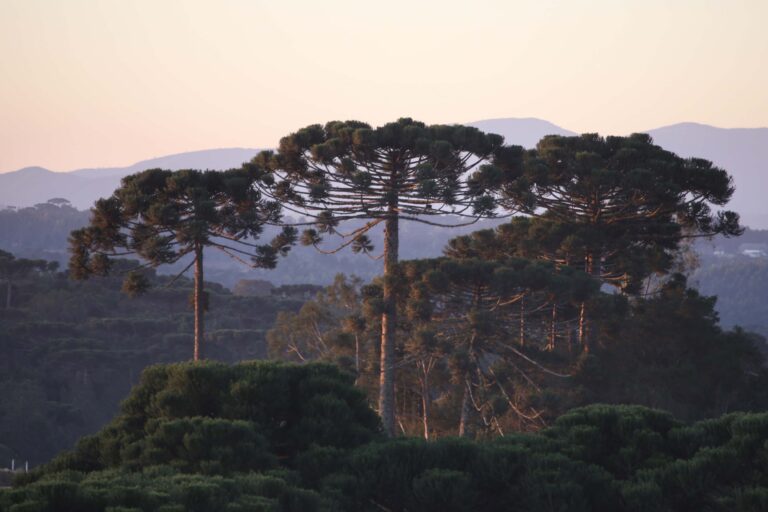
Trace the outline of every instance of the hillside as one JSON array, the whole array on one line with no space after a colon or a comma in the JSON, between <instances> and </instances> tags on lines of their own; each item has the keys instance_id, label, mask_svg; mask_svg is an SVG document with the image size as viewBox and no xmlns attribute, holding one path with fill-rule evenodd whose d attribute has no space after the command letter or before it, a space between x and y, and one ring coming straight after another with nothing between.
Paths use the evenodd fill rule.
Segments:
<instances>
[{"instance_id":1,"label":"hillside","mask_svg":"<svg viewBox=\"0 0 768 512\"><path fill-rule=\"evenodd\" d=\"M166 277L150 275L153 288L147 295L132 299L121 292L122 278L118 267L115 277L77 282L67 279L65 274L52 272L29 276L14 283L11 307L6 307L6 284L0 284L3 300L0 309L0 447L0 467L6 467L12 457L36 465L48 460L61 450L70 447L79 436L94 432L110 419L145 367L162 362L184 361L191 356L193 320L187 304L192 282L183 278L173 283ZM210 356L228 362L267 357L267 347L264 335L280 311L297 311L302 301L286 297L246 297L234 295L219 285L207 283L210 311L207 317Z\"/></svg>"}]
</instances>

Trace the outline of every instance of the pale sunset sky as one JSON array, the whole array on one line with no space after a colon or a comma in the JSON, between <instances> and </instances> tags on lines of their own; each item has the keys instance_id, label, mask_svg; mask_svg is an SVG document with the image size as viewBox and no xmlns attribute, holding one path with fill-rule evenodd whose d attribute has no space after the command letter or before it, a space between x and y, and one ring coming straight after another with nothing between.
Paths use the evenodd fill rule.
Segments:
<instances>
[{"instance_id":1,"label":"pale sunset sky","mask_svg":"<svg viewBox=\"0 0 768 512\"><path fill-rule=\"evenodd\" d=\"M215 147L273 147L281 136L308 124L336 119L358 119L377 125L406 115L431 123L467 122L498 117L540 117L573 131L623 134L690 120L722 127L768 127L768 0L473 0L458 1L272 0L0 0L0 173L36 164L59 172L84 167L120 166L156 156Z\"/></svg>"}]
</instances>

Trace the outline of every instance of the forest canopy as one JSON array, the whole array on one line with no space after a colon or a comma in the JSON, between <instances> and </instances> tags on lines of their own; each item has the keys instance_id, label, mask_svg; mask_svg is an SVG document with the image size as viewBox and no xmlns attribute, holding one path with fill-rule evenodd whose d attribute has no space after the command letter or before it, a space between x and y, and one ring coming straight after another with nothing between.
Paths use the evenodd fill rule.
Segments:
<instances>
[{"instance_id":1,"label":"forest canopy","mask_svg":"<svg viewBox=\"0 0 768 512\"><path fill-rule=\"evenodd\" d=\"M692 424L681 423L667 413L642 407L596 405L572 410L540 433L509 435L487 443L448 438L431 442L415 439L383 440L378 419L348 377L329 365L289 365L271 362L258 362L230 366L214 363L157 366L147 369L115 419L98 434L82 439L75 449L27 475L19 477L13 490L0 491L0 507L4 510L65 510L220 511L243 510L296 511L353 511L578 510L586 511L715 510L760 511L768 504L767 456L768 413L736 413Z\"/></svg>"}]
</instances>

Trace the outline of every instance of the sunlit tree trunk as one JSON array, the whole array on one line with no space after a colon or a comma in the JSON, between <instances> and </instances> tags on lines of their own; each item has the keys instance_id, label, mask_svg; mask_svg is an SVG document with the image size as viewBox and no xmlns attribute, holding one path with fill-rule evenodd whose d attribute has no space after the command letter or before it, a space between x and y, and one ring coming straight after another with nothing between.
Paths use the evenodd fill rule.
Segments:
<instances>
[{"instance_id":1,"label":"sunlit tree trunk","mask_svg":"<svg viewBox=\"0 0 768 512\"><path fill-rule=\"evenodd\" d=\"M421 360L420 365L422 374L420 379L421 383L422 409L423 431L424 440L430 440L430 413L431 401L429 385L429 369L427 363Z\"/></svg>"},{"instance_id":2,"label":"sunlit tree trunk","mask_svg":"<svg viewBox=\"0 0 768 512\"><path fill-rule=\"evenodd\" d=\"M201 245L197 245L195 249L194 292L194 353L193 357L194 361L199 361L204 357L202 344L204 335L204 308L203 273L203 249Z\"/></svg>"},{"instance_id":3,"label":"sunlit tree trunk","mask_svg":"<svg viewBox=\"0 0 768 512\"><path fill-rule=\"evenodd\" d=\"M384 247L384 277L382 327L381 337L379 411L384 429L387 435L394 436L395 432L394 397L394 367L397 317L395 293L393 287L394 270L398 262L399 230L397 209L397 203L393 201L390 205L388 217L385 222Z\"/></svg>"},{"instance_id":4,"label":"sunlit tree trunk","mask_svg":"<svg viewBox=\"0 0 768 512\"><path fill-rule=\"evenodd\" d=\"M557 305L554 302L552 305L552 312L550 324L550 333L549 337L548 350L555 351L556 337Z\"/></svg>"},{"instance_id":5,"label":"sunlit tree trunk","mask_svg":"<svg viewBox=\"0 0 768 512\"><path fill-rule=\"evenodd\" d=\"M580 306L579 319L579 343L581 344L583 352L588 353L592 342L592 328L589 316L588 308L586 302L582 302ZM600 264L600 256L592 251L585 257L585 272L592 276L599 281L601 272Z\"/></svg>"}]
</instances>

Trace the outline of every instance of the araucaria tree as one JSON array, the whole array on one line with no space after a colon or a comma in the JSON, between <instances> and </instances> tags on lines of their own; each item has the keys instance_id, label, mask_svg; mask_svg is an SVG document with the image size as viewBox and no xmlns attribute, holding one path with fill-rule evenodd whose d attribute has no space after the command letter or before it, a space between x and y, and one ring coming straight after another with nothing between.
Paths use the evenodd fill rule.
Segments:
<instances>
[{"instance_id":1,"label":"araucaria tree","mask_svg":"<svg viewBox=\"0 0 768 512\"><path fill-rule=\"evenodd\" d=\"M286 228L268 244L258 245L253 242L262 234L263 225L280 221L280 205L262 196L255 184L269 177L256 172L238 169L221 172L192 170L173 171L158 169L151 169L124 178L120 187L108 198L98 200L92 210L90 226L72 232L70 239L70 275L76 279L108 274L113 257L136 255L145 263L127 275L123 290L132 293L143 292L147 285L139 270L143 267L175 263L191 254L191 260L179 275L194 267L194 360L203 359L205 295L204 291L203 256L205 247L215 248L249 266L273 268L279 254L286 254L296 239L296 228Z\"/></svg>"},{"instance_id":2,"label":"araucaria tree","mask_svg":"<svg viewBox=\"0 0 768 512\"><path fill-rule=\"evenodd\" d=\"M384 290L380 355L380 385L379 410L385 430L394 435L394 375L396 304L391 279L398 260L400 220L450 227L473 221L480 216L492 215L495 205L491 191L501 179L498 169L483 163L502 146L503 137L463 126L430 126L405 118L374 129L366 123L350 121L308 126L281 139L278 152L265 152L257 156L246 168L269 169L274 172L276 183L267 190L288 209L311 219L313 226L303 233L302 242L319 248L323 234L341 235L342 241L337 249L350 245L355 252L369 252L373 249L367 233L380 223L384 224ZM340 222L357 219L361 224L353 226L347 234L337 230ZM436 218L441 214L452 214L453 218Z\"/></svg>"},{"instance_id":3,"label":"araucaria tree","mask_svg":"<svg viewBox=\"0 0 768 512\"><path fill-rule=\"evenodd\" d=\"M536 219L519 219L502 234L522 252L510 250L512 256L520 256L527 252L561 264L580 265L589 274L630 294L640 292L642 281L652 274L668 272L683 239L720 234L728 236L741 234L738 215L728 211L713 213L712 207L726 204L734 191L728 173L708 161L696 158L684 159L653 144L651 137L645 134L634 134L628 137L600 137L594 133L578 136L547 136L530 152L504 151L495 163L512 179L503 187L502 204L513 210L524 213ZM586 312L582 311L580 334L588 350L588 324Z\"/></svg>"},{"instance_id":4,"label":"araucaria tree","mask_svg":"<svg viewBox=\"0 0 768 512\"><path fill-rule=\"evenodd\" d=\"M536 382L542 375L568 377L551 370L536 361L536 356L554 352L560 324L569 322L569 318L577 309L572 306L596 294L598 290L597 282L581 271L544 262L521 259L494 261L471 258L441 258L406 261L400 264L401 291L406 296L405 309L412 340L409 349L419 368L425 437L429 436L430 397L437 391L430 388L425 360L447 360L460 397L458 432L459 436L471 436L474 429L472 418L479 415L488 430L503 434L501 419L505 414L513 416L519 425L541 427L544 423L543 413L525 402L531 390L542 391ZM531 342L517 344L513 341L522 330L532 332ZM526 302L534 322L522 323L525 317L518 306ZM449 350L440 349L440 343L448 342ZM559 318L549 312L560 312Z\"/></svg>"}]
</instances>

